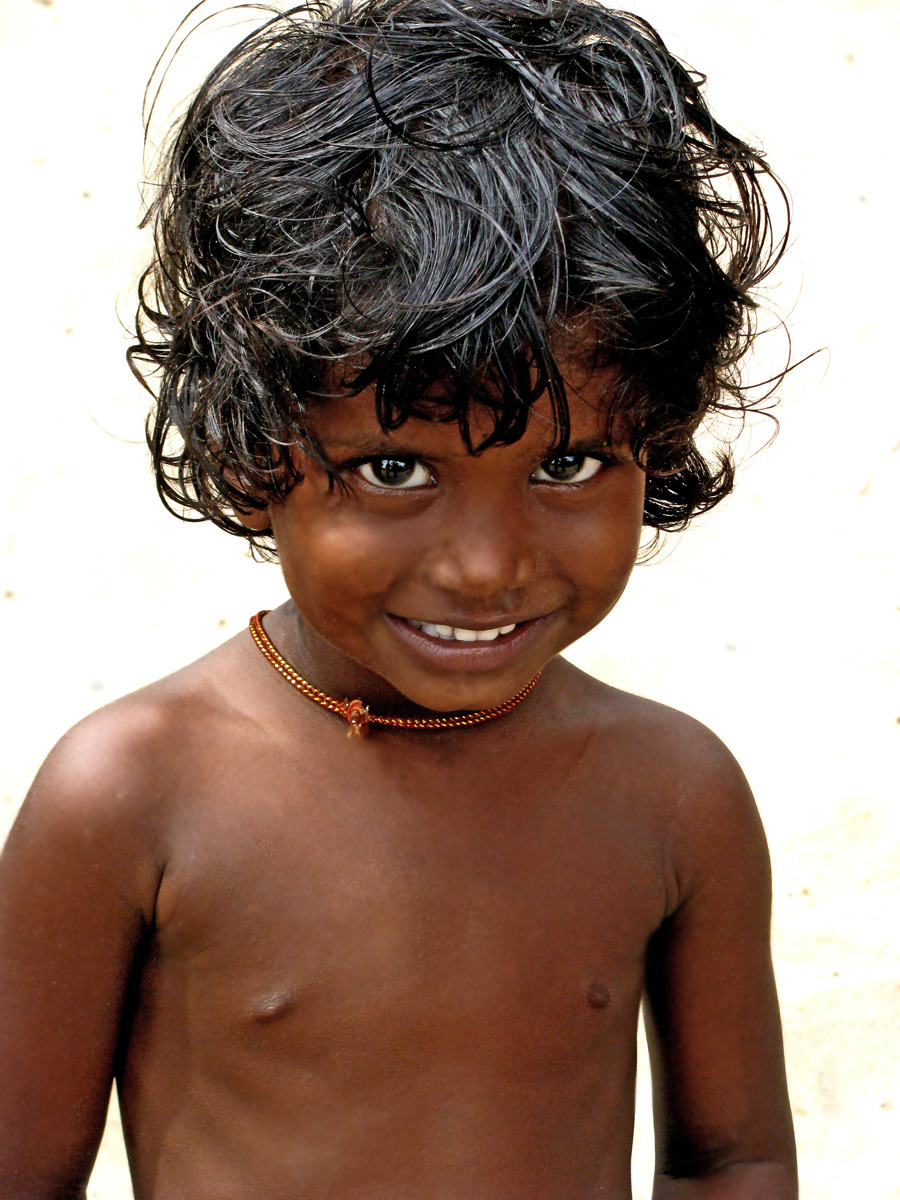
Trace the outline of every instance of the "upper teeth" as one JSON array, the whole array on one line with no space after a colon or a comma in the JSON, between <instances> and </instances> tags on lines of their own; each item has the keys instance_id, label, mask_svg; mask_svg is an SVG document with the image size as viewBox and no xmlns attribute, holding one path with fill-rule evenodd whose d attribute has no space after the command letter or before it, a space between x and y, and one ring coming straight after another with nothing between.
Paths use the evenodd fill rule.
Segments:
<instances>
[{"instance_id":1,"label":"upper teeth","mask_svg":"<svg viewBox=\"0 0 900 1200\"><path fill-rule=\"evenodd\" d=\"M476 630L417 621L412 619L407 619L407 623L433 637L444 640L455 640L464 642L485 641L491 641L502 635L512 632L516 627L515 623L491 629L481 630Z\"/></svg>"}]
</instances>

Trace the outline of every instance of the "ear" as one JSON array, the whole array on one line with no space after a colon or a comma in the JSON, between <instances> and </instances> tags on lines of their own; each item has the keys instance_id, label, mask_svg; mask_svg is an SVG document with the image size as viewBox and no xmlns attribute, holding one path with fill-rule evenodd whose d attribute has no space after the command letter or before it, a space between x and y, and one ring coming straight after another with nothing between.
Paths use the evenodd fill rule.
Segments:
<instances>
[{"instance_id":1,"label":"ear","mask_svg":"<svg viewBox=\"0 0 900 1200\"><path fill-rule=\"evenodd\" d=\"M231 510L233 515L238 522L250 531L260 533L269 530L271 525L268 507L262 509L242 508L232 503ZM237 474L227 467L224 472L227 481L233 486L238 486L239 480Z\"/></svg>"},{"instance_id":2,"label":"ear","mask_svg":"<svg viewBox=\"0 0 900 1200\"><path fill-rule=\"evenodd\" d=\"M268 508L257 510L244 510L232 505L232 512L236 520L247 529L258 533L267 532L271 527L271 521Z\"/></svg>"}]
</instances>

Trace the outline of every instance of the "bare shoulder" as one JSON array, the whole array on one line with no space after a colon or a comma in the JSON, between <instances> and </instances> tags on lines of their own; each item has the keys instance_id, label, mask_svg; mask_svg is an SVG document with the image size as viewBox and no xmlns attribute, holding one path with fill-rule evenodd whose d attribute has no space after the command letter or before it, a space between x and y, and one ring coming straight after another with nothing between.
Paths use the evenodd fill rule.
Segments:
<instances>
[{"instance_id":1,"label":"bare shoulder","mask_svg":"<svg viewBox=\"0 0 900 1200\"><path fill-rule=\"evenodd\" d=\"M69 730L51 750L24 802L11 835L13 841L37 823L46 829L76 825L84 837L92 834L99 840L115 834L152 841L164 822L168 808L216 747L226 743L235 725L250 722L250 706L240 703L241 690L228 682L237 675L246 638L238 637L196 662L89 715Z\"/></svg>"},{"instance_id":2,"label":"bare shoulder","mask_svg":"<svg viewBox=\"0 0 900 1200\"><path fill-rule=\"evenodd\" d=\"M768 876L768 849L754 796L739 763L721 739L700 721L674 708L600 683L571 666L564 684L565 705L571 709L572 720L590 728L590 756L607 778L611 770L632 792L636 803L661 832L677 883L678 903L682 902L727 862L744 861L762 881Z\"/></svg>"},{"instance_id":3,"label":"bare shoulder","mask_svg":"<svg viewBox=\"0 0 900 1200\"><path fill-rule=\"evenodd\" d=\"M734 757L717 735L699 721L683 712L648 698L627 692L599 681L567 663L557 688L561 716L567 726L592 730L607 752L610 740L640 761L642 769L661 773L673 783L686 783L690 776L695 793L711 784L716 791L724 785L743 783L743 775Z\"/></svg>"}]
</instances>

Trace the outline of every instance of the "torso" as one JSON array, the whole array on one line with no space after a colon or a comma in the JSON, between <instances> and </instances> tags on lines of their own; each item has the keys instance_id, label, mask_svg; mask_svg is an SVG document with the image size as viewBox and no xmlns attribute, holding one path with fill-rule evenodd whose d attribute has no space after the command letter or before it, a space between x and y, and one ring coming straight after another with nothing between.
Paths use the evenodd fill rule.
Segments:
<instances>
[{"instance_id":1,"label":"torso","mask_svg":"<svg viewBox=\"0 0 900 1200\"><path fill-rule=\"evenodd\" d=\"M123 1039L119 1087L137 1200L451 1200L579 1200L628 1197L636 1035L648 940L672 906L672 868L666 846L666 769L645 733L651 706L595 683L557 660L526 705L494 724L449 733L385 734L349 741L338 719L285 692L242 637L161 696L180 732L162 754L154 839L164 865L152 930L136 974L131 1023ZM250 691L239 693L229 681L239 659ZM190 703L202 683L204 703Z\"/></svg>"}]
</instances>

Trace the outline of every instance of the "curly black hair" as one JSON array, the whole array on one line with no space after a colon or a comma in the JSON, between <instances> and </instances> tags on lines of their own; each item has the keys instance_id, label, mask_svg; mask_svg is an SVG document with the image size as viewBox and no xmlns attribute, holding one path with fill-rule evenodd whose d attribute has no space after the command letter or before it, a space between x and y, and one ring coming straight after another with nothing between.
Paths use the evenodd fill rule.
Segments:
<instances>
[{"instance_id":1,"label":"curly black hair","mask_svg":"<svg viewBox=\"0 0 900 1200\"><path fill-rule=\"evenodd\" d=\"M234 512L266 509L300 479L294 445L317 453L303 415L330 390L374 388L381 425L395 429L413 414L457 422L472 451L521 437L535 398L550 393L560 449L569 433L565 386L555 355L577 329L582 353L617 368L610 420L624 418L635 456L648 470L645 524L659 531L677 529L730 493L735 468L727 437L703 453L695 438L704 419L756 408L738 368L756 334L754 290L784 251L789 220L784 192L762 155L716 123L701 94L705 79L675 60L645 20L582 0L340 0L305 4L271 16L213 69L173 133L144 222L153 226L155 253L140 282L136 340L128 359L139 376L158 375L155 406L147 428L159 492L165 504L186 519L208 519L269 552L271 537L248 530ZM493 432L473 447L467 414L475 400L493 413ZM775 236L765 194L770 181L786 206L783 234Z\"/></svg>"}]
</instances>

